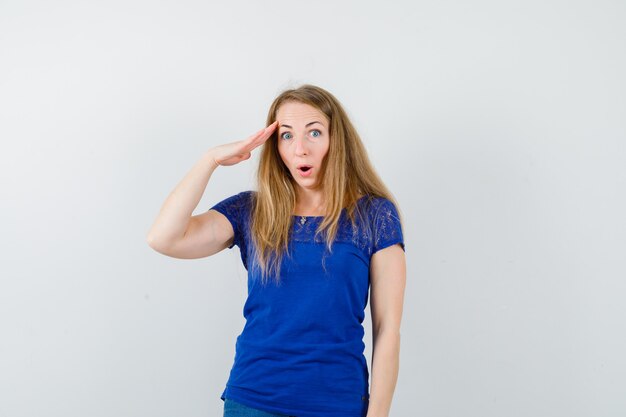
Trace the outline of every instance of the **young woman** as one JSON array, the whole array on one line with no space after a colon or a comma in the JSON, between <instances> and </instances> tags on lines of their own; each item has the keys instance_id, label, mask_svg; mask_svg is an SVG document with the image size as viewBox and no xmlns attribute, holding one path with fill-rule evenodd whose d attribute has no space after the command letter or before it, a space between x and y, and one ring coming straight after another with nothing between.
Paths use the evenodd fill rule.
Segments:
<instances>
[{"instance_id":1,"label":"young woman","mask_svg":"<svg viewBox=\"0 0 626 417\"><path fill-rule=\"evenodd\" d=\"M176 258L198 258L212 255L226 248L240 247L242 263L248 271L248 296L243 309L247 324L237 338L234 363L221 398L224 402L224 417L244 416L349 417L388 417L399 368L400 329L406 276L406 268L402 224L396 202L375 171L357 132L338 100L326 90L309 84L281 93L271 105L265 128L246 139L214 147L208 151L167 198L148 236L149 245L159 252ZM240 192L220 201L203 214L191 216L203 194L213 171L219 166L231 166L250 158L252 150L262 145L257 173L258 190ZM363 341L363 322L370 288L370 304L373 334L371 388Z\"/></svg>"}]
</instances>

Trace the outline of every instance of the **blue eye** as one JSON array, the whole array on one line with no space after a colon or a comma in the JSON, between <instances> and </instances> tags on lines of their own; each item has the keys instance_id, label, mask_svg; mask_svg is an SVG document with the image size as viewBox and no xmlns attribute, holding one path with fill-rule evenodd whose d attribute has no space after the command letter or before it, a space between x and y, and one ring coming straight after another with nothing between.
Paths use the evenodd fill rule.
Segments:
<instances>
[{"instance_id":1,"label":"blue eye","mask_svg":"<svg viewBox=\"0 0 626 417\"><path fill-rule=\"evenodd\" d=\"M321 136L321 131L317 129L315 129L311 131L311 134L313 138L317 138ZM280 135L280 138L287 140L287 139L291 139L291 137L287 138L283 135L287 135L287 134L291 135L290 132L285 132ZM318 133L314 135L313 134L314 132Z\"/></svg>"}]
</instances>

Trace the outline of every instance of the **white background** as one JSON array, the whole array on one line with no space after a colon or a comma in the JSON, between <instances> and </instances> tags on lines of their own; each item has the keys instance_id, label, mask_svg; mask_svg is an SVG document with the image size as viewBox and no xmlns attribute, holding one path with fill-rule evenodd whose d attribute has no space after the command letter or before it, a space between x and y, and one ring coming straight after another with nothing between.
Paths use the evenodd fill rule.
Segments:
<instances>
[{"instance_id":1,"label":"white background","mask_svg":"<svg viewBox=\"0 0 626 417\"><path fill-rule=\"evenodd\" d=\"M283 89L310 82L331 91L344 105L362 137L374 165L399 202L404 219L408 269L402 332L401 367L390 416L397 417L625 416L626 412L626 302L626 197L626 47L626 5L620 1L285 1L0 1L0 169L2 190L0 296L0 417L121 417L222 416L221 394L233 360L235 339L243 327L246 277L237 248L200 260L178 260L158 254L144 240L165 198L208 148L247 137L263 127L270 103ZM253 187L256 155L250 161L216 170L194 215L205 211L218 200ZM371 349L369 307L365 324L368 364Z\"/></svg>"}]
</instances>

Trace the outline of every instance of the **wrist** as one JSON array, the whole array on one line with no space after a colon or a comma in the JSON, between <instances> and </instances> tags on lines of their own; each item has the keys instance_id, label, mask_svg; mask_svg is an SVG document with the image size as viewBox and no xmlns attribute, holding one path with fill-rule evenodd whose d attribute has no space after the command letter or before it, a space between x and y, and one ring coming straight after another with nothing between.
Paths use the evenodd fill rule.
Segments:
<instances>
[{"instance_id":1,"label":"wrist","mask_svg":"<svg viewBox=\"0 0 626 417\"><path fill-rule=\"evenodd\" d=\"M203 158L204 162L208 164L210 169L215 170L218 166L222 166L217 163L215 159L215 155L211 151L207 151L203 156Z\"/></svg>"}]
</instances>

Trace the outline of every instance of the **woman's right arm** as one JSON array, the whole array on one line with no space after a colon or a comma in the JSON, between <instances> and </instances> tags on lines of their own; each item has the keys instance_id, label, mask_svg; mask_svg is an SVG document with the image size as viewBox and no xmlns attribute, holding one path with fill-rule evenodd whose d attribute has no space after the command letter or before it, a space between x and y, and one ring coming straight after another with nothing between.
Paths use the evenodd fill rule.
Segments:
<instances>
[{"instance_id":1,"label":"woman's right arm","mask_svg":"<svg viewBox=\"0 0 626 417\"><path fill-rule=\"evenodd\" d=\"M234 236L234 232L230 223L224 215L214 210L210 210L197 216L192 216L193 211L197 206L206 188L213 171L219 166L230 166L250 158L252 150L265 142L277 125L277 121L266 128L261 130L244 140L218 146L207 151L167 197L154 223L148 233L147 239L148 245L158 252L173 257L187 259L194 259L212 255L231 245Z\"/></svg>"}]
</instances>

